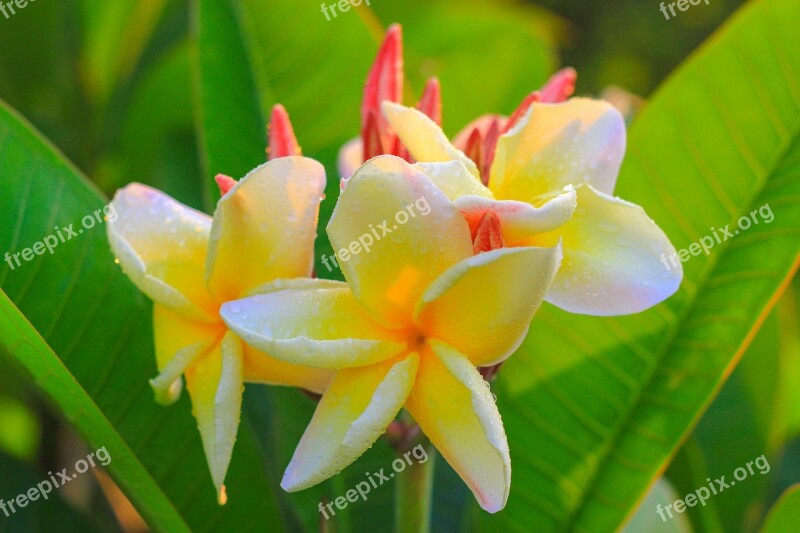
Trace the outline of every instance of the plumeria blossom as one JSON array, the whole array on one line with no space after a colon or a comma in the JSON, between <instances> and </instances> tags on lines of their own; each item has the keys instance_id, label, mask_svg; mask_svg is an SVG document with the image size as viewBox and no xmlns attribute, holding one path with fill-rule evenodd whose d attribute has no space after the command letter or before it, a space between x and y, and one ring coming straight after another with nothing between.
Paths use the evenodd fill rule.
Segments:
<instances>
[{"instance_id":1,"label":"plumeria blossom","mask_svg":"<svg viewBox=\"0 0 800 533\"><path fill-rule=\"evenodd\" d=\"M389 127L386 119L381 112L382 101L402 102L404 85L402 26L395 24L388 29L366 81L361 110L361 135L344 146L340 152L338 163L339 173L344 179L349 178L362 163L378 155L395 155L411 161L408 152ZM429 78L417 107L437 124L441 124L442 116L441 91L438 78Z\"/></svg>"},{"instance_id":2,"label":"plumeria blossom","mask_svg":"<svg viewBox=\"0 0 800 533\"><path fill-rule=\"evenodd\" d=\"M641 207L613 196L617 176L625 152L626 136L624 121L619 112L607 102L576 97L561 103L545 103L541 94L527 99L512 117L478 121L456 140L469 153L478 155L475 161L449 141L438 125L419 111L386 101L383 110L390 126L416 160L424 162L461 161L469 171L469 175L459 175L462 181L438 185L449 193L474 232L480 228L489 231L507 247L549 246L562 241L565 259L545 300L570 312L594 315L619 315L640 312L666 299L676 291L682 279L682 267L666 269L660 259L661 255L671 256L676 251L667 237ZM564 71L547 85L559 94L571 93L569 71ZM507 131L496 138L491 131Z\"/></svg>"},{"instance_id":3,"label":"plumeria blossom","mask_svg":"<svg viewBox=\"0 0 800 533\"><path fill-rule=\"evenodd\" d=\"M333 374L327 370L300 366L261 353L244 343L225 326L218 311L224 302L289 285L300 286L311 273L319 204L325 184L325 169L315 161L301 156L285 110L275 107L270 133L271 161L254 169L240 181L224 176L216 177L222 193L213 218L183 205L161 192L136 182L117 192L112 203L120 216L108 222L108 238L119 263L132 282L154 302L154 338L159 375L151 381L158 400L165 404L178 400L184 375L211 473L221 504L226 500L224 483L238 429L244 381L295 386L317 392L324 391Z\"/></svg>"},{"instance_id":4,"label":"plumeria blossom","mask_svg":"<svg viewBox=\"0 0 800 533\"><path fill-rule=\"evenodd\" d=\"M561 257L560 246L499 248L491 239L474 236L455 205L435 183L459 182L470 175L461 162L412 165L397 156L386 155L370 159L348 181L327 228L334 249L344 249L372 234L374 228L423 198L432 207L427 215L412 217L381 239L374 239L370 249L340 263L347 282L309 280L281 291L257 295L223 305L221 315L228 327L251 345L289 363L307 365L336 371L283 476L282 487L289 492L304 489L331 477L358 458L384 432L403 406L407 409L430 440L465 481L483 508L492 513L504 508L509 492L511 472L508 445L500 416L487 384L476 368L504 361L518 347L558 268Z\"/></svg>"}]
</instances>

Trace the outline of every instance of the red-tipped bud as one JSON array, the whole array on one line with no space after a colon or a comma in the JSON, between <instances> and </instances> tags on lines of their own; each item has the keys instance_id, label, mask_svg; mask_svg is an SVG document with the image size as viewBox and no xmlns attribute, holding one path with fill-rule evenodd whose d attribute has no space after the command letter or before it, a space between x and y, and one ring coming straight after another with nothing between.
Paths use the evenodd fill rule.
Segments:
<instances>
[{"instance_id":1,"label":"red-tipped bud","mask_svg":"<svg viewBox=\"0 0 800 533\"><path fill-rule=\"evenodd\" d=\"M375 117L378 134L381 138L381 145L387 148L391 147L388 131L388 124L381 111L381 105L383 101L401 102L403 87L403 62L402 27L396 24L388 29L381 47L378 52L376 59L367 78L362 105L362 136L366 131L372 134L367 125L370 116ZM367 142L366 137L362 137L365 146ZM365 160L367 160L367 153L365 149Z\"/></svg>"},{"instance_id":2,"label":"red-tipped bud","mask_svg":"<svg viewBox=\"0 0 800 533\"><path fill-rule=\"evenodd\" d=\"M533 103L541 100L540 93L539 91L534 91L525 98L518 108L514 111L503 129L502 134L512 129L524 116L528 111Z\"/></svg>"},{"instance_id":3,"label":"red-tipped bud","mask_svg":"<svg viewBox=\"0 0 800 533\"><path fill-rule=\"evenodd\" d=\"M289 116L285 108L281 104L276 104L273 108L268 129L269 133L269 146L267 150L268 158L270 160L283 157L302 155L302 151L295 136Z\"/></svg>"},{"instance_id":4,"label":"red-tipped bud","mask_svg":"<svg viewBox=\"0 0 800 533\"><path fill-rule=\"evenodd\" d=\"M487 210L472 231L473 245L473 251L475 255L504 247L505 245L502 232L502 228L500 220L497 214Z\"/></svg>"},{"instance_id":5,"label":"red-tipped bud","mask_svg":"<svg viewBox=\"0 0 800 533\"><path fill-rule=\"evenodd\" d=\"M408 150L402 143L398 136L392 135L394 139L391 149L388 153L394 155L403 159L410 163L415 163Z\"/></svg>"},{"instance_id":6,"label":"red-tipped bud","mask_svg":"<svg viewBox=\"0 0 800 533\"><path fill-rule=\"evenodd\" d=\"M484 141L484 151L483 166L480 170L482 179L485 185L488 185L491 167L494 159L497 143L501 134L501 123L496 118L491 124L486 134Z\"/></svg>"},{"instance_id":7,"label":"red-tipped bud","mask_svg":"<svg viewBox=\"0 0 800 533\"><path fill-rule=\"evenodd\" d=\"M551 103L559 103L564 101L570 97L574 92L577 78L577 72L571 68L565 68L553 75L540 91L535 91L527 96L510 117L501 134L511 130L523 117L528 111L534 102Z\"/></svg>"},{"instance_id":8,"label":"red-tipped bud","mask_svg":"<svg viewBox=\"0 0 800 533\"><path fill-rule=\"evenodd\" d=\"M439 80L436 77L429 79L417 108L431 119L438 125L442 126L442 111L441 88Z\"/></svg>"},{"instance_id":9,"label":"red-tipped bud","mask_svg":"<svg viewBox=\"0 0 800 533\"><path fill-rule=\"evenodd\" d=\"M481 173L482 182L483 180L486 185L487 176L484 176L483 170L484 152L484 139L479 128L475 127L471 132L468 138L464 151L465 155L471 159L476 165Z\"/></svg>"},{"instance_id":10,"label":"red-tipped bud","mask_svg":"<svg viewBox=\"0 0 800 533\"><path fill-rule=\"evenodd\" d=\"M378 125L378 120L374 113L369 113L365 120L362 131L363 153L363 160L366 161L374 157L385 153Z\"/></svg>"},{"instance_id":11,"label":"red-tipped bud","mask_svg":"<svg viewBox=\"0 0 800 533\"><path fill-rule=\"evenodd\" d=\"M546 84L541 90L540 101L544 103L559 103L564 101L570 97L574 92L577 79L577 73L573 68L569 67L563 69L552 76Z\"/></svg>"},{"instance_id":12,"label":"red-tipped bud","mask_svg":"<svg viewBox=\"0 0 800 533\"><path fill-rule=\"evenodd\" d=\"M228 176L221 174L215 176L215 180L219 188L220 192L222 196L226 195L237 183L236 180Z\"/></svg>"}]
</instances>

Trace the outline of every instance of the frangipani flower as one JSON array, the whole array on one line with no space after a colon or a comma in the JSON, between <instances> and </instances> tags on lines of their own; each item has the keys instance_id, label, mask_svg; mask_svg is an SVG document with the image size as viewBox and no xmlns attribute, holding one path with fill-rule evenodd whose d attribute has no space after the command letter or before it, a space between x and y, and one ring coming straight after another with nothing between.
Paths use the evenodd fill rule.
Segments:
<instances>
[{"instance_id":1,"label":"frangipani flower","mask_svg":"<svg viewBox=\"0 0 800 533\"><path fill-rule=\"evenodd\" d=\"M178 400L184 375L213 480L222 504L226 500L224 482L239 424L244 381L295 386L322 393L332 378L329 371L299 366L260 353L243 342L222 323L219 313L222 303L282 285L274 280L308 277L311 273L319 204L325 184L325 171L317 161L298 156L279 157L300 152L284 110L278 106L273 113L271 144L273 160L255 169L238 182L225 176L216 177L223 194L212 219L147 186L134 183L117 192L112 203L120 216L108 224L108 237L113 251L129 279L154 302L154 336L159 376L151 381L158 400L165 404Z\"/></svg>"},{"instance_id":2,"label":"frangipani flower","mask_svg":"<svg viewBox=\"0 0 800 533\"><path fill-rule=\"evenodd\" d=\"M510 458L502 421L486 383L476 368L502 362L520 345L561 261L560 246L500 248L479 245L476 256L469 226L451 201L435 185L431 175L445 182L447 176L468 173L459 162L413 166L396 156L379 156L364 164L347 183L327 229L335 249L357 249L355 245L371 244L340 264L348 283L314 279L285 290L250 297L223 305L221 315L229 327L251 345L289 363L309 365L337 371L285 472L281 486L289 492L307 488L332 476L359 457L383 433L404 405L430 440L465 481L484 509L494 513L504 507L510 486ZM408 218L406 223L389 227L383 224L423 198L431 206L428 214ZM375 229L382 226L391 231L382 235Z\"/></svg>"},{"instance_id":3,"label":"frangipani flower","mask_svg":"<svg viewBox=\"0 0 800 533\"><path fill-rule=\"evenodd\" d=\"M548 104L535 101L523 103L519 120L497 140L494 152L486 154L491 163L486 187L482 186L480 168L463 152L452 145L437 124L418 111L390 102L383 102L383 109L391 127L417 161L435 162L461 160L472 176L460 175L461 181L437 185L448 191L473 230L491 228L505 246L549 246L563 241L564 261L545 300L570 312L594 315L619 315L639 312L661 302L676 291L682 278L681 266L668 271L660 260L661 254L672 255L676 251L664 233L641 207L613 196L616 179L624 155L626 142L624 121L618 111L606 102L575 97L562 104Z\"/></svg>"}]
</instances>

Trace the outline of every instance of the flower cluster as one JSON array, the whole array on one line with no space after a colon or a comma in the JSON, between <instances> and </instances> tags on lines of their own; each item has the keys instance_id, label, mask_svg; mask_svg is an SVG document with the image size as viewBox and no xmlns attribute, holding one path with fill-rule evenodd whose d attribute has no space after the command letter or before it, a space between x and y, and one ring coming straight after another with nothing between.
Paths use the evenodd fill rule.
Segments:
<instances>
[{"instance_id":1,"label":"flower cluster","mask_svg":"<svg viewBox=\"0 0 800 533\"><path fill-rule=\"evenodd\" d=\"M320 402L285 472L281 487L289 491L305 489L334 475L370 448L404 408L490 513L503 509L509 495L511 470L509 449L500 414L483 375L516 352L543 300L576 314L611 315L639 312L670 297L682 279L680 268L667 270L658 258L675 252L666 236L641 208L612 195L625 148L625 129L621 115L606 102L571 97L575 83L574 70L562 70L541 90L529 95L510 117L491 115L478 118L450 142L442 130L439 81L429 81L417 109L403 106L402 32L391 27L366 83L360 137L343 147L339 160L343 188L326 232L336 250L346 248L375 225L422 201L429 207L426 216L412 217L341 266L346 282L313 278L313 243L326 172L320 164L302 156L285 110L275 107L270 130L270 160L240 180L217 176L222 195L212 219L140 184L118 191L113 204L120 215L107 227L111 246L131 281L154 301L155 344L159 375L151 382L160 401L175 401L185 379L220 502L225 500L224 481L236 437L244 382L294 386L321 394Z\"/></svg>"}]
</instances>

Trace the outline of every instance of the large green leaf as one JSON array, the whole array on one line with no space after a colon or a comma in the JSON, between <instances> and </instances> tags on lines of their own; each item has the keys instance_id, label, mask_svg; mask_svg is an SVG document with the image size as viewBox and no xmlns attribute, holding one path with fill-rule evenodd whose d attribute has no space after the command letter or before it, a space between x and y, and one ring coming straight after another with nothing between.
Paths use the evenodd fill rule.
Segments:
<instances>
[{"instance_id":1,"label":"large green leaf","mask_svg":"<svg viewBox=\"0 0 800 533\"><path fill-rule=\"evenodd\" d=\"M775 505L770 511L765 522L761 533L789 533L797 530L798 524L800 524L800 485L795 485L786 491Z\"/></svg>"},{"instance_id":2,"label":"large green leaf","mask_svg":"<svg viewBox=\"0 0 800 533\"><path fill-rule=\"evenodd\" d=\"M240 430L229 475L228 506L218 506L188 398L167 409L156 404L147 380L157 374L154 361L150 305L113 262L102 223L58 245L53 254L46 253L11 269L6 261L0 265L0 286L14 304L3 303L2 348L22 364L93 446L107 446L113 458L111 473L155 530L185 529L184 522L193 530L257 528L275 527L278 522L274 484L268 483L260 464L265 460L247 423ZM72 223L78 232L84 217L100 209L105 201L80 177L79 173L37 135L21 118L2 105L0 118L0 249L15 254Z\"/></svg>"},{"instance_id":3,"label":"large green leaf","mask_svg":"<svg viewBox=\"0 0 800 533\"><path fill-rule=\"evenodd\" d=\"M663 507L676 501L679 497L674 488L667 481L662 478L654 484L634 515L621 533L689 533L693 530L686 515L675 513L671 519L663 509L660 516L658 509L659 504Z\"/></svg>"},{"instance_id":4,"label":"large green leaf","mask_svg":"<svg viewBox=\"0 0 800 533\"><path fill-rule=\"evenodd\" d=\"M112 460L108 467L122 489L126 491L143 516L151 523L166 531L189 531L187 526L166 496L101 411L37 332L4 293L0 293L0 342L3 352L13 357L29 374L40 390L46 393L73 426L86 436L90 444L97 449L105 446ZM10 476L3 476L7 481Z\"/></svg>"},{"instance_id":5,"label":"large green leaf","mask_svg":"<svg viewBox=\"0 0 800 533\"><path fill-rule=\"evenodd\" d=\"M674 475L672 464L667 474L677 490L684 495L704 484L707 477L717 478L721 475L730 475L735 469L764 454L771 464L778 465L781 449L786 438L786 429L784 392L781 386L784 379L783 360L792 358L793 354L781 352L781 324L778 318L781 307L779 303L774 309L761 328L729 379L702 418L686 445L695 447L702 456L703 471L687 477ZM745 483L737 484L736 490L725 491L714 498L713 509L706 506L687 509L686 514L696 524L708 523L710 513L715 513L726 531L754 531L765 510L765 498L770 491L773 475L750 476ZM736 442L736 446L729 446L730 442Z\"/></svg>"},{"instance_id":6,"label":"large green leaf","mask_svg":"<svg viewBox=\"0 0 800 533\"><path fill-rule=\"evenodd\" d=\"M572 316L548 306L535 318L530 335L518 354L510 359L495 387L510 442L514 476L507 510L494 516L481 515L484 528L525 531L534 523L538 531L609 532L619 527L666 466L671 457L731 371L797 265L800 237L800 50L794 21L800 17L800 3L788 0L764 0L746 6L664 85L633 126L617 194L644 206L680 250L730 222L733 230L739 217L769 203L775 219L770 223L762 222L684 264L685 278L679 293L658 308L634 316L604 319Z\"/></svg>"},{"instance_id":7,"label":"large green leaf","mask_svg":"<svg viewBox=\"0 0 800 533\"><path fill-rule=\"evenodd\" d=\"M118 0L114 2L98 2L83 0L80 5L84 27L83 36L82 58L85 90L90 98L104 105L118 84L126 80L133 73L166 6L166 0L150 0L143 2L136 0Z\"/></svg>"}]
</instances>

